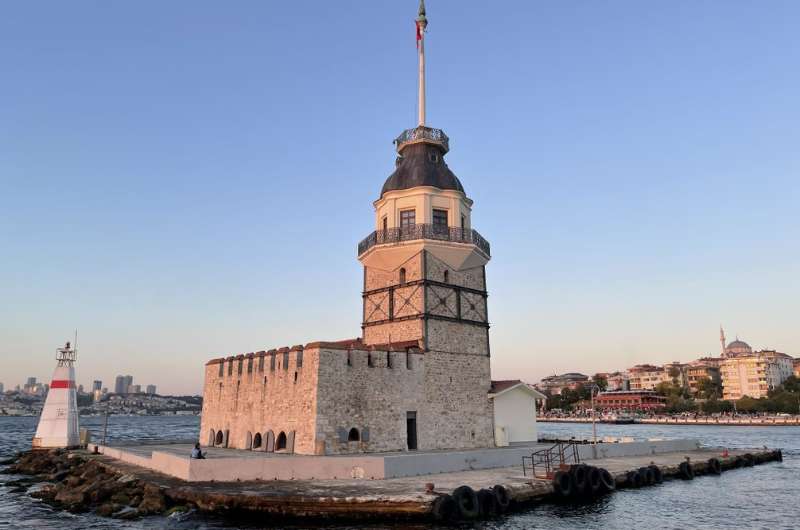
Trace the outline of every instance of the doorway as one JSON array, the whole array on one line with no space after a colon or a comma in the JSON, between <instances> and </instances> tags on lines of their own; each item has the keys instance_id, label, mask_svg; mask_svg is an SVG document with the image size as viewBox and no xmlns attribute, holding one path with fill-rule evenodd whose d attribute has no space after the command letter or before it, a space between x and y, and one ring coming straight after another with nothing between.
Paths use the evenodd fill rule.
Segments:
<instances>
[{"instance_id":1,"label":"doorway","mask_svg":"<svg viewBox=\"0 0 800 530\"><path fill-rule=\"evenodd\" d=\"M409 411L406 416L407 430L407 442L408 450L417 450L417 430L416 411Z\"/></svg>"}]
</instances>

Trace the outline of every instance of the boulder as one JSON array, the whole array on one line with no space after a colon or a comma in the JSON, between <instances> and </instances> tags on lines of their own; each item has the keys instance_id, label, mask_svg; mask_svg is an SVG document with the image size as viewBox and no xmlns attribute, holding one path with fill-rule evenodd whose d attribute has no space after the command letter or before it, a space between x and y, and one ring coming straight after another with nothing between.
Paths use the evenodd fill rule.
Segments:
<instances>
[{"instance_id":1,"label":"boulder","mask_svg":"<svg viewBox=\"0 0 800 530\"><path fill-rule=\"evenodd\" d=\"M155 493L146 493L138 507L139 512L143 514L158 514L163 513L166 509L166 500L163 494L159 492Z\"/></svg>"},{"instance_id":2,"label":"boulder","mask_svg":"<svg viewBox=\"0 0 800 530\"><path fill-rule=\"evenodd\" d=\"M129 520L138 518L140 514L137 509L128 506L124 506L124 507L117 511L112 514L112 517L125 520Z\"/></svg>"}]
</instances>

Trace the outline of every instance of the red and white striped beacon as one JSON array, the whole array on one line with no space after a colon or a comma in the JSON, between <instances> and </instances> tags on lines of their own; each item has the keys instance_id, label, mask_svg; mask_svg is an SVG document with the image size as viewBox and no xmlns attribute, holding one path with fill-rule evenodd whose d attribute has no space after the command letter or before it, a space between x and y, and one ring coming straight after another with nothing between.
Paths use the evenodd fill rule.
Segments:
<instances>
[{"instance_id":1,"label":"red and white striped beacon","mask_svg":"<svg viewBox=\"0 0 800 530\"><path fill-rule=\"evenodd\" d=\"M74 365L77 354L77 332L73 347L68 341L63 348L57 348L57 366L54 372L47 397L40 418L36 433L32 443L33 449L44 448L67 448L79 446L79 417L77 407L77 400Z\"/></svg>"}]
</instances>

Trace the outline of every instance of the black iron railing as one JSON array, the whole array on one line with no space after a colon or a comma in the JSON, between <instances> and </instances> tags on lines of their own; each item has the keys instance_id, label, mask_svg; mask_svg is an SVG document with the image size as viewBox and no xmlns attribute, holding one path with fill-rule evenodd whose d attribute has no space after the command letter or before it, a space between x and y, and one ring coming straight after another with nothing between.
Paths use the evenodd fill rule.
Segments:
<instances>
[{"instance_id":1,"label":"black iron railing","mask_svg":"<svg viewBox=\"0 0 800 530\"><path fill-rule=\"evenodd\" d=\"M427 239L460 243L474 244L488 256L490 256L490 243L475 230L453 227L447 227L430 224L416 224L410 226L377 231L372 233L361 241L358 246L358 252L359 256L376 245L399 243L399 242L423 239Z\"/></svg>"},{"instance_id":2,"label":"black iron railing","mask_svg":"<svg viewBox=\"0 0 800 530\"><path fill-rule=\"evenodd\" d=\"M441 145L446 153L449 149L449 139L443 130L423 126L419 126L413 129L407 129L393 141L399 152L405 144L423 141L432 142Z\"/></svg>"},{"instance_id":3,"label":"black iron railing","mask_svg":"<svg viewBox=\"0 0 800 530\"><path fill-rule=\"evenodd\" d=\"M556 470L565 468L571 464L576 464L580 463L580 457L577 444L573 442L558 442L552 447L533 452L530 457L522 456L523 475L527 477L529 470L535 478L552 479Z\"/></svg>"}]
</instances>

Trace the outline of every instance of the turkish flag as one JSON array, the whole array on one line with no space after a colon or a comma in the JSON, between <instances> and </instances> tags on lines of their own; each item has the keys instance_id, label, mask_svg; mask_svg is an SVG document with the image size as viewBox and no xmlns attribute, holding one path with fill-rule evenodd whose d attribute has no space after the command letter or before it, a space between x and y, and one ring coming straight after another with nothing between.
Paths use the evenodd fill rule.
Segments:
<instances>
[{"instance_id":1,"label":"turkish flag","mask_svg":"<svg viewBox=\"0 0 800 530\"><path fill-rule=\"evenodd\" d=\"M418 49L419 47L419 42L422 38L422 30L419 22L416 22L416 44Z\"/></svg>"}]
</instances>

